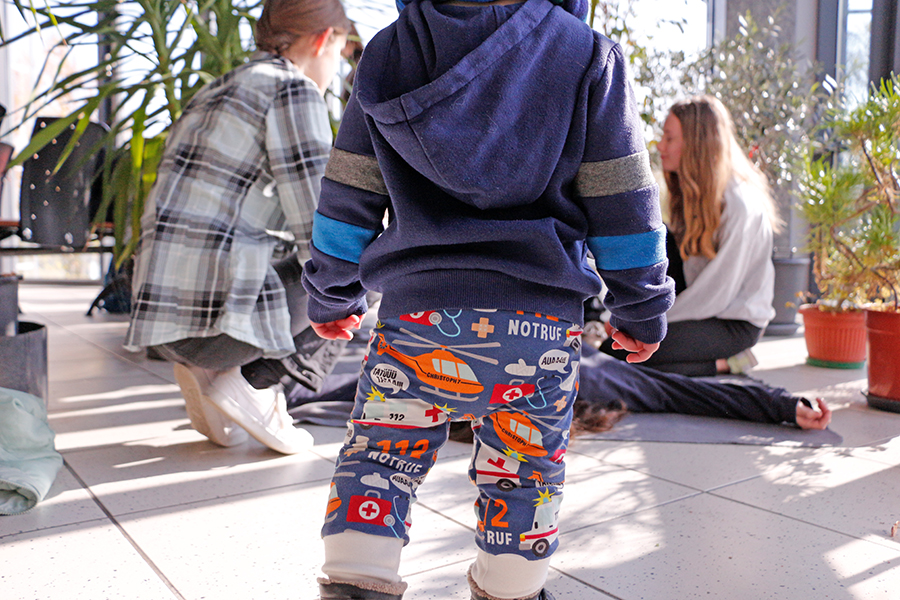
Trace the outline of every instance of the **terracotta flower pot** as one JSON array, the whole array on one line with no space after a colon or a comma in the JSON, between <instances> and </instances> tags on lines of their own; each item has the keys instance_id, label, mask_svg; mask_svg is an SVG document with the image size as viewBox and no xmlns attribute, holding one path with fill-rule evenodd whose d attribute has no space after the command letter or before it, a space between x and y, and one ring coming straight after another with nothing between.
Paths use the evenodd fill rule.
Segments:
<instances>
[{"instance_id":1,"label":"terracotta flower pot","mask_svg":"<svg viewBox=\"0 0 900 600\"><path fill-rule=\"evenodd\" d=\"M830 368L852 369L864 367L866 359L866 340L865 313L861 311L840 312L820 310L816 304L801 305L799 311L803 318L806 344L808 353L807 364Z\"/></svg>"},{"instance_id":2,"label":"terracotta flower pot","mask_svg":"<svg viewBox=\"0 0 900 600\"><path fill-rule=\"evenodd\" d=\"M867 395L869 406L894 412L900 412L900 312L884 311L865 311L868 340L868 377L869 389Z\"/></svg>"}]
</instances>

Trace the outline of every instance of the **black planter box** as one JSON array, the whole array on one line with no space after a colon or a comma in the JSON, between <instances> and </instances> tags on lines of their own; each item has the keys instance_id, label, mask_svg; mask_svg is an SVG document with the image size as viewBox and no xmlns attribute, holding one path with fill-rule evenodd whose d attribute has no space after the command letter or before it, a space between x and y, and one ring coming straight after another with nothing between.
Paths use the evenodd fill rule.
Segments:
<instances>
[{"instance_id":1,"label":"black planter box","mask_svg":"<svg viewBox=\"0 0 900 600\"><path fill-rule=\"evenodd\" d=\"M19 277L16 275L0 275L0 336L4 336L15 335L17 331L18 309L18 283Z\"/></svg>"},{"instance_id":2,"label":"black planter box","mask_svg":"<svg viewBox=\"0 0 900 600\"><path fill-rule=\"evenodd\" d=\"M47 329L44 325L21 321L18 324L18 335L0 336L0 387L12 389L32 394L48 401Z\"/></svg>"}]
</instances>

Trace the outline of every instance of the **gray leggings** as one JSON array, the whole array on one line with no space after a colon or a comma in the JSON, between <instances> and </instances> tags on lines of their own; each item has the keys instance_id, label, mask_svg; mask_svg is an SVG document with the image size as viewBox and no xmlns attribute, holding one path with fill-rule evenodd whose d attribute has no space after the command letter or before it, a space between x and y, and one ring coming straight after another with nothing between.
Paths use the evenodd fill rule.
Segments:
<instances>
[{"instance_id":1,"label":"gray leggings","mask_svg":"<svg viewBox=\"0 0 900 600\"><path fill-rule=\"evenodd\" d=\"M710 376L716 374L716 360L730 357L755 345L760 338L763 330L745 321L710 318L705 320L673 322L668 324L668 332L657 351L646 361L640 364L662 371L690 376ZM612 350L612 339L607 339L600 347L600 351L624 361L628 353L623 350Z\"/></svg>"}]
</instances>

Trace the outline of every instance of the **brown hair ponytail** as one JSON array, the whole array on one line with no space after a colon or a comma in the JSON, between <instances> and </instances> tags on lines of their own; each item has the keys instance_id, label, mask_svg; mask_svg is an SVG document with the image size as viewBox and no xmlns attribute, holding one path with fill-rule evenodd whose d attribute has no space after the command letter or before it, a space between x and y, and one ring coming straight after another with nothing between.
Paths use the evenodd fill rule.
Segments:
<instances>
[{"instance_id":1,"label":"brown hair ponytail","mask_svg":"<svg viewBox=\"0 0 900 600\"><path fill-rule=\"evenodd\" d=\"M266 0L262 14L257 22L255 39L258 49L280 55L297 39L306 35L317 34L332 26L337 33L348 33L353 25L347 17L340 0Z\"/></svg>"}]
</instances>

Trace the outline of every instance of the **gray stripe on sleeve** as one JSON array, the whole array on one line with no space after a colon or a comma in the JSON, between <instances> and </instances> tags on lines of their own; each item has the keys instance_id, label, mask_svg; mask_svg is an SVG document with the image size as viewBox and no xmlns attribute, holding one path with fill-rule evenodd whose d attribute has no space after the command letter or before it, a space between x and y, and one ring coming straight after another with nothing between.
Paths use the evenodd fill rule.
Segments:
<instances>
[{"instance_id":1,"label":"gray stripe on sleeve","mask_svg":"<svg viewBox=\"0 0 900 600\"><path fill-rule=\"evenodd\" d=\"M333 181L370 192L384 195L388 194L377 160L374 156L367 156L333 148L325 172L325 177Z\"/></svg>"},{"instance_id":2,"label":"gray stripe on sleeve","mask_svg":"<svg viewBox=\"0 0 900 600\"><path fill-rule=\"evenodd\" d=\"M643 151L638 153L613 160L582 163L575 179L576 193L581 197L594 197L607 196L634 191L648 187L656 183L650 165L649 152Z\"/></svg>"}]
</instances>

